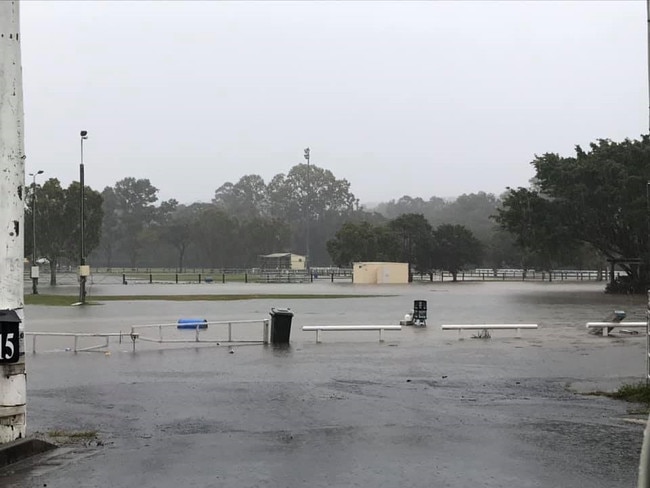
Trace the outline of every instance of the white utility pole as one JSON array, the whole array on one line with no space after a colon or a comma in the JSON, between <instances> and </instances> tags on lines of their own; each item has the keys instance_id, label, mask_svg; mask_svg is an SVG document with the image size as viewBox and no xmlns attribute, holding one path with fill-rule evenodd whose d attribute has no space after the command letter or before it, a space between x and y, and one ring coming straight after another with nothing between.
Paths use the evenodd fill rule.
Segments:
<instances>
[{"instance_id":1,"label":"white utility pole","mask_svg":"<svg viewBox=\"0 0 650 488\"><path fill-rule=\"evenodd\" d=\"M26 376L25 371L23 310L24 304L24 201L25 195L23 99L19 17L19 1L0 1L0 445L25 437L26 429Z\"/></svg>"}]
</instances>

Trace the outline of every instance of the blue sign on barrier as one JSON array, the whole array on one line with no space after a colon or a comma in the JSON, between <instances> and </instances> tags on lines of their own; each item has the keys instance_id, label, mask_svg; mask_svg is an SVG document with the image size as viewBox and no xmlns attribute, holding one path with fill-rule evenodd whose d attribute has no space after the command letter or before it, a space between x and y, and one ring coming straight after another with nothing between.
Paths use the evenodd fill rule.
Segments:
<instances>
[{"instance_id":1,"label":"blue sign on barrier","mask_svg":"<svg viewBox=\"0 0 650 488\"><path fill-rule=\"evenodd\" d=\"M201 329L207 329L208 325L206 319L186 318L184 319L179 319L177 325L177 329L189 329L194 330L198 328Z\"/></svg>"}]
</instances>

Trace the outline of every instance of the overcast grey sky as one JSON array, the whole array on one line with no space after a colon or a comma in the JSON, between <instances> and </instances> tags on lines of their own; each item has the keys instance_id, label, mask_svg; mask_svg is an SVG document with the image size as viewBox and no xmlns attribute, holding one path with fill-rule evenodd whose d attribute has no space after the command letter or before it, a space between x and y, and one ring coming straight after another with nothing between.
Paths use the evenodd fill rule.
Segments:
<instances>
[{"instance_id":1,"label":"overcast grey sky","mask_svg":"<svg viewBox=\"0 0 650 488\"><path fill-rule=\"evenodd\" d=\"M85 183L99 191L125 177L148 178L160 191L160 200L175 198L182 203L211 200L218 186L248 174L259 174L265 181L303 161L303 148L312 147L312 162L351 182L351 191L364 203L386 201L405 195L450 197L481 191L499 194L507 187L526 186L534 173L529 163L535 155L550 151L570 156L576 144L585 145L599 138L637 138L648 131L647 42L645 1L505 1L416 1L165 2L159 1L24 1L20 4L25 98L27 172L44 169L44 177L58 177L65 186L79 177L79 130L90 132L84 145Z\"/></svg>"}]
</instances>

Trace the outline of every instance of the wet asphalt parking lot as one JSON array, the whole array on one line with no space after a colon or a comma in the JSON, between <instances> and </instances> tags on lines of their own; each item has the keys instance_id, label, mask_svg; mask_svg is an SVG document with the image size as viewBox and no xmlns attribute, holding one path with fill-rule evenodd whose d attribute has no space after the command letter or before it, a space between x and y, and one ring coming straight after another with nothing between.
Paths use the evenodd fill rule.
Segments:
<instances>
[{"instance_id":1,"label":"wet asphalt parking lot","mask_svg":"<svg viewBox=\"0 0 650 488\"><path fill-rule=\"evenodd\" d=\"M128 331L131 324L171 323L182 317L202 317L211 321L268 318L271 307L290 307L294 313L290 347L248 345L160 345L138 343L134 354L129 343L111 342L108 352L76 353L66 350L72 343L39 338L39 352L32 355L28 339L28 433L98 431L99 442L72 442L49 454L0 470L2 488L135 487L461 487L635 487L643 429L633 405L584 393L641 380L645 377L645 341L643 335L616 334L608 338L589 336L583 324L601 319L614 309L625 309L629 320L645 320L646 297L612 297L602 294L602 284L530 283L427 283L407 286L358 287L348 284L272 285L190 285L94 286L94 294L227 293L329 293L385 295L380 297L212 302L111 302L89 307L29 307L25 310L27 331ZM382 344L376 332L323 333L321 344L315 344L315 333L300 331L302 324L397 324L416 298L429 301L428 326L387 333ZM500 323L538 323L541 328L515 335L515 331L494 331L490 339L459 339L455 331L440 331L441 323ZM261 326L247 324L237 331L246 340L261 338Z\"/></svg>"}]
</instances>

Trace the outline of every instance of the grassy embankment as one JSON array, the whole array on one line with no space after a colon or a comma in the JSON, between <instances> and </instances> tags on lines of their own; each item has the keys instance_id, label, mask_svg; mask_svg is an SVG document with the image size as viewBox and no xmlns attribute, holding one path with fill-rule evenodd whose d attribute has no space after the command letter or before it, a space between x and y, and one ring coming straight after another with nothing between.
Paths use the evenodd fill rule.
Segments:
<instances>
[{"instance_id":1,"label":"grassy embankment","mask_svg":"<svg viewBox=\"0 0 650 488\"><path fill-rule=\"evenodd\" d=\"M612 393L608 393L605 395L612 398L624 400L629 402L646 404L650 409L650 386L643 382L632 384L624 384L619 389Z\"/></svg>"},{"instance_id":2,"label":"grassy embankment","mask_svg":"<svg viewBox=\"0 0 650 488\"><path fill-rule=\"evenodd\" d=\"M624 384L615 391L611 392L597 391L590 394L594 395L605 396L616 399L625 401L631 403L637 404L638 408L634 408L630 413L641 414L650 414L650 385L644 382L637 382L639 383L628 384Z\"/></svg>"}]
</instances>

